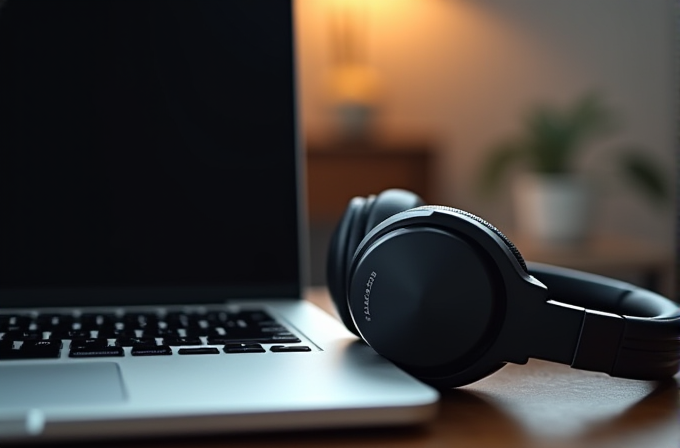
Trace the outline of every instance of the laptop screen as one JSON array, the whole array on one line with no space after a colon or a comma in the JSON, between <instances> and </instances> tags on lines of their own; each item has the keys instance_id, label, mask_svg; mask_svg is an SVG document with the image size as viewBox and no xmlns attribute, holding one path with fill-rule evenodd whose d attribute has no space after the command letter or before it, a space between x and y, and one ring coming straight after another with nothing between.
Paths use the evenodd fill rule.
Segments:
<instances>
[{"instance_id":1,"label":"laptop screen","mask_svg":"<svg viewBox=\"0 0 680 448\"><path fill-rule=\"evenodd\" d=\"M28 299L53 304L223 300L231 297L300 296L299 223L291 0L113 1L7 0L0 9L0 287L4 305Z\"/></svg>"}]
</instances>

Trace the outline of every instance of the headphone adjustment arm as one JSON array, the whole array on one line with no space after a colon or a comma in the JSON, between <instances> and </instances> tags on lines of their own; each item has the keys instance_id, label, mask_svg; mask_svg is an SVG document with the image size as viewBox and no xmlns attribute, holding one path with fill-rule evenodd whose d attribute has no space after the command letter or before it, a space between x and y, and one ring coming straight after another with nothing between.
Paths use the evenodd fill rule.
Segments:
<instances>
[{"instance_id":1,"label":"headphone adjustment arm","mask_svg":"<svg viewBox=\"0 0 680 448\"><path fill-rule=\"evenodd\" d=\"M532 319L531 334L525 338L528 357L562 363L578 369L602 372L609 374L613 372L625 326L625 321L620 315L587 309L577 306L550 300L544 302L539 315Z\"/></svg>"},{"instance_id":2,"label":"headphone adjustment arm","mask_svg":"<svg viewBox=\"0 0 680 448\"><path fill-rule=\"evenodd\" d=\"M571 365L578 347L586 310L580 307L548 300L532 306L534 313L525 314L523 337L523 344L526 355L530 358L540 359L564 364Z\"/></svg>"}]
</instances>

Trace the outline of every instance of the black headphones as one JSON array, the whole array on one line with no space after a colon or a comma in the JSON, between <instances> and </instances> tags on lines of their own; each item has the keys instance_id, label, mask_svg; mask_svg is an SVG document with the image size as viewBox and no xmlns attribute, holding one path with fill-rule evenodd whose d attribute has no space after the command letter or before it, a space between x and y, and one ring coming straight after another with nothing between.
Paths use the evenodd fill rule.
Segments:
<instances>
[{"instance_id":1,"label":"black headphones","mask_svg":"<svg viewBox=\"0 0 680 448\"><path fill-rule=\"evenodd\" d=\"M376 196L353 198L333 235L328 257L327 276L329 290L344 324L378 353L426 383L444 388L461 386L479 380L501 368L507 362L523 364L531 357L567 364L575 368L604 372L617 377L650 380L672 377L680 369L680 309L677 304L657 294L620 281L572 270L539 264L527 264L511 241L491 224L470 213L449 207L424 205L418 195L402 190L387 190Z\"/></svg>"}]
</instances>

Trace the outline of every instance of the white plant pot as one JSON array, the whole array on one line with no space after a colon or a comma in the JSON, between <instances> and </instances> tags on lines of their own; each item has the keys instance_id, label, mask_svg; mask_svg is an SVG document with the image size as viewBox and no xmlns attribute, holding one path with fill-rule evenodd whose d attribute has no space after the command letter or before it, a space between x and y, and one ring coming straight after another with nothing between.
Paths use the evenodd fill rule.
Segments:
<instances>
[{"instance_id":1,"label":"white plant pot","mask_svg":"<svg viewBox=\"0 0 680 448\"><path fill-rule=\"evenodd\" d=\"M551 245L557 245L574 244L582 242L586 239L590 226L591 207L593 193L589 183L583 178L578 176L526 174L518 177L515 182L513 194L517 231L522 237L538 244Z\"/></svg>"}]
</instances>

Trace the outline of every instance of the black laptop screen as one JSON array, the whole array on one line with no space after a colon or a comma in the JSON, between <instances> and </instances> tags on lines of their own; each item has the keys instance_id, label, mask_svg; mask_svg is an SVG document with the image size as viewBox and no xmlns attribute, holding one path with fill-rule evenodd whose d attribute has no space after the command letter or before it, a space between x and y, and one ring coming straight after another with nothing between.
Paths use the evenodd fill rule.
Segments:
<instances>
[{"instance_id":1,"label":"black laptop screen","mask_svg":"<svg viewBox=\"0 0 680 448\"><path fill-rule=\"evenodd\" d=\"M285 295L299 295L299 255L297 163L293 68L292 17L290 0L112 1L8 0L0 8L0 286L5 294L26 291L95 291L119 288L130 290L208 291L219 297ZM195 296L176 300L202 300Z\"/></svg>"}]
</instances>

